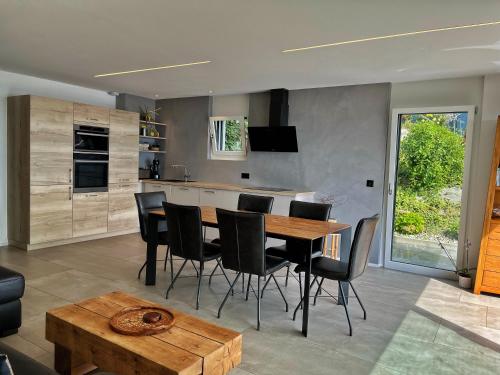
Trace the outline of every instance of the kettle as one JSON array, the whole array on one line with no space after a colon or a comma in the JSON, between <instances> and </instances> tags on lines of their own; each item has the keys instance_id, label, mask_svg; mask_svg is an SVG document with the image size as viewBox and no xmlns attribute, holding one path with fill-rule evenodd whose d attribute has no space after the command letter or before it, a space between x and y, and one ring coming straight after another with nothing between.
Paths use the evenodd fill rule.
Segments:
<instances>
[{"instance_id":1,"label":"kettle","mask_svg":"<svg viewBox=\"0 0 500 375\"><path fill-rule=\"evenodd\" d=\"M152 163L150 167L150 178L155 179L160 179L160 175L159 168L160 161L159 160L155 158L152 162Z\"/></svg>"}]
</instances>

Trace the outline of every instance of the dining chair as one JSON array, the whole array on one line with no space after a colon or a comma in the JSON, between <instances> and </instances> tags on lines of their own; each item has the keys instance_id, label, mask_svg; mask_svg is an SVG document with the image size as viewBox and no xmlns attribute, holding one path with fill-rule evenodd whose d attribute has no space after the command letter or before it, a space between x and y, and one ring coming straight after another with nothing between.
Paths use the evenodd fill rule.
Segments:
<instances>
[{"instance_id":1,"label":"dining chair","mask_svg":"<svg viewBox=\"0 0 500 375\"><path fill-rule=\"evenodd\" d=\"M315 283L318 277L322 278L318 286L318 291L321 290L324 279L335 280L338 282L341 296L341 301L344 307L349 327L349 335L352 336L352 327L343 288L341 286L341 282L347 282L352 289L363 311L363 319L367 320L367 313L357 292L352 284L352 281L362 275L366 268L368 261L369 253L378 221L380 216L377 214L371 217L362 219L358 222L350 252L349 259L347 263L324 256L313 258L311 266L311 274L315 276L311 284ZM302 297L293 314L293 320L295 320L296 314L303 301ZM305 265L299 265L296 270L302 273L305 269ZM315 298L316 301L318 292L316 293Z\"/></svg>"},{"instance_id":2,"label":"dining chair","mask_svg":"<svg viewBox=\"0 0 500 375\"><path fill-rule=\"evenodd\" d=\"M304 264L306 260L306 252L310 251L310 242L305 240L293 239L288 239L284 245L267 248L267 254L286 259L292 263L299 264ZM290 204L289 212L289 216L292 217L316 220L326 221L330 218L331 204L307 202L293 200ZM313 258L321 256L324 242L324 238L319 238L313 242L312 253ZM302 285L301 274L299 271L299 280L300 298L302 298ZM285 282L285 286L288 286L288 282L290 266L288 265ZM267 282L263 288L263 293L267 286Z\"/></svg>"},{"instance_id":3,"label":"dining chair","mask_svg":"<svg viewBox=\"0 0 500 375\"><path fill-rule=\"evenodd\" d=\"M273 279L285 303L285 310L288 311L288 304L284 295L273 274L289 264L287 260L268 255L266 255L265 246L265 219L264 214L238 211L231 211L217 208L216 211L220 234L222 258L222 265L225 269L229 269L238 272L219 308L218 313L218 318L220 318L222 310L229 296L241 275L245 273L249 274L246 300L248 300L251 279L252 275L257 276L257 292L255 295L257 299L257 330L260 330L261 306L261 297L260 289L261 277L269 276L268 280Z\"/></svg>"},{"instance_id":4,"label":"dining chair","mask_svg":"<svg viewBox=\"0 0 500 375\"><path fill-rule=\"evenodd\" d=\"M167 200L166 197L165 192L161 191L156 192L134 193L137 206L141 236L144 242L148 243L148 216L150 211L156 209L162 209L162 203ZM166 266L169 256L169 247L166 221L160 221L158 225L158 244L167 246L166 255L164 261L164 270L166 270ZM173 262L171 254L170 257L171 279L173 281ZM147 263L147 260L140 269L137 277L140 278L141 274Z\"/></svg>"},{"instance_id":5,"label":"dining chair","mask_svg":"<svg viewBox=\"0 0 500 375\"><path fill-rule=\"evenodd\" d=\"M168 299L169 293L185 266L188 260L199 262L199 273L196 300L196 309L199 310L199 301L201 281L203 277L204 264L209 261L215 260L220 266L221 249L220 245L203 241L201 211L198 206L186 206L163 202L163 206L166 215L168 229L168 238L171 254L183 258L184 262L172 281L166 292L166 298ZM231 284L225 272L221 267L222 272L229 284Z\"/></svg>"},{"instance_id":6,"label":"dining chair","mask_svg":"<svg viewBox=\"0 0 500 375\"><path fill-rule=\"evenodd\" d=\"M243 193L238 196L237 210L242 211L246 211L267 214L271 213L274 201L274 197L270 196L265 196L246 194ZM212 272L209 279L209 286L213 276L218 267L218 264ZM217 238L212 241L214 243L220 243L220 239ZM243 291L244 289L244 274L242 278L243 280Z\"/></svg>"}]
</instances>

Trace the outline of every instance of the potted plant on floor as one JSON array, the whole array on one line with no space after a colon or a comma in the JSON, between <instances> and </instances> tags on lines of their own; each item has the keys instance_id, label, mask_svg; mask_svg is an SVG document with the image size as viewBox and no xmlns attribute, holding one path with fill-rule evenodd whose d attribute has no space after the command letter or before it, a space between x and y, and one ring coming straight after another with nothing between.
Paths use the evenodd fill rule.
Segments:
<instances>
[{"instance_id":1,"label":"potted plant on floor","mask_svg":"<svg viewBox=\"0 0 500 375\"><path fill-rule=\"evenodd\" d=\"M445 253L448 258L453 265L456 273L458 277L459 287L466 289L471 289L472 285L472 276L471 271L474 269L469 268L469 249L471 244L470 241L466 241L465 246L465 266L459 270L453 258L442 242L438 239L439 244L442 249Z\"/></svg>"}]
</instances>

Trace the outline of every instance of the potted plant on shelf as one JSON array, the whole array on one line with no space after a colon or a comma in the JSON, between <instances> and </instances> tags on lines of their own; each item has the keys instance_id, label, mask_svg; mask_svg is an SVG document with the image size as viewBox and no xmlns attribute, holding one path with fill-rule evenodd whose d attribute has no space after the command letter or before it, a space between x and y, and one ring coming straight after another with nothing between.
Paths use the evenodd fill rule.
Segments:
<instances>
[{"instance_id":1,"label":"potted plant on shelf","mask_svg":"<svg viewBox=\"0 0 500 375\"><path fill-rule=\"evenodd\" d=\"M159 110L161 110L161 108L154 109L150 109L150 108L146 106L142 107L141 105L140 110L140 115L143 120L147 122L154 122L158 113Z\"/></svg>"},{"instance_id":2,"label":"potted plant on shelf","mask_svg":"<svg viewBox=\"0 0 500 375\"><path fill-rule=\"evenodd\" d=\"M471 289L472 285L472 275L471 271L475 269L469 267L469 249L471 244L470 241L466 241L465 246L465 266L459 270L453 258L442 242L438 238L438 242L441 248L445 253L448 258L454 267L456 273L458 277L459 287L466 289Z\"/></svg>"}]
</instances>

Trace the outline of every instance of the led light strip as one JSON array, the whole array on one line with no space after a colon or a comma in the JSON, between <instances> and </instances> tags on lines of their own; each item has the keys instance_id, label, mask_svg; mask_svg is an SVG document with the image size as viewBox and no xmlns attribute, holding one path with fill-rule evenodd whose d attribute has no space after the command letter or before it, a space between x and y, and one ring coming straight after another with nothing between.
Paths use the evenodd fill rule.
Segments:
<instances>
[{"instance_id":1,"label":"led light strip","mask_svg":"<svg viewBox=\"0 0 500 375\"><path fill-rule=\"evenodd\" d=\"M496 25L500 25L500 21L494 21L492 22L488 22L476 24L465 25L455 26L433 29L424 30L411 32L380 36L366 38L354 40L325 44L299 48L292 49L288 49L281 51L285 53L303 51L307 50L345 45L365 42L372 41L389 39L430 33L446 31L490 26Z\"/></svg>"},{"instance_id":2,"label":"led light strip","mask_svg":"<svg viewBox=\"0 0 500 375\"><path fill-rule=\"evenodd\" d=\"M141 69L126 71L110 73L94 75L94 79L95 78L110 76L122 75L135 73L142 72L159 70L190 66L205 64L211 63L211 61L199 61L201 62L196 62L166 66L157 67Z\"/></svg>"}]
</instances>

